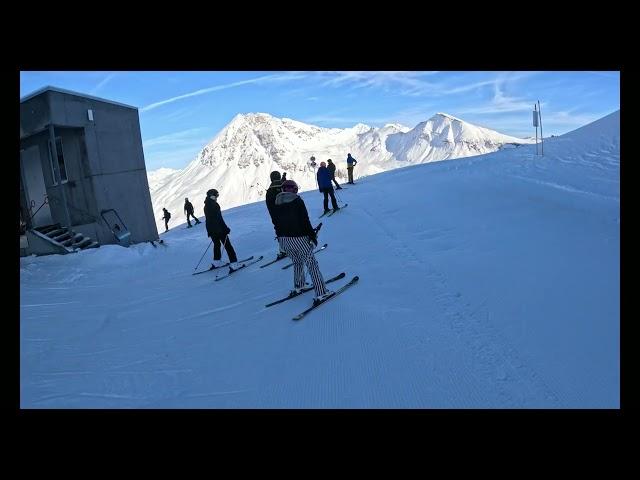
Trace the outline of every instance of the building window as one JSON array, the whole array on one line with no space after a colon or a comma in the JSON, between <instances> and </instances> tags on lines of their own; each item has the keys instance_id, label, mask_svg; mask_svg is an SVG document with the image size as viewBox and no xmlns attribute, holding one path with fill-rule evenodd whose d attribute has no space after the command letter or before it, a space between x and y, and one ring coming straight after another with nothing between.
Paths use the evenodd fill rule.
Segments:
<instances>
[{"instance_id":1,"label":"building window","mask_svg":"<svg viewBox=\"0 0 640 480\"><path fill-rule=\"evenodd\" d=\"M58 137L55 139L56 143L56 155L60 172L61 183L68 181L65 164L62 143L61 137ZM51 154L50 156L50 161L53 180L54 185L58 185L53 162Z\"/></svg>"}]
</instances>

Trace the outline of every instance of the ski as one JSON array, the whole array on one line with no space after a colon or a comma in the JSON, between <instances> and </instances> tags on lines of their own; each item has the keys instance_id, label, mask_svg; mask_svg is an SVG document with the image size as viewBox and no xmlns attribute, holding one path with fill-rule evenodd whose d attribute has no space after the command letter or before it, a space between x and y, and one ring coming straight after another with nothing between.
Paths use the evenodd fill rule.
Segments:
<instances>
[{"instance_id":1,"label":"ski","mask_svg":"<svg viewBox=\"0 0 640 480\"><path fill-rule=\"evenodd\" d=\"M327 248L328 247L328 243L325 243L324 245L313 252L315 254ZM287 269L293 266L295 264L291 263L286 265L281 269Z\"/></svg>"},{"instance_id":2,"label":"ski","mask_svg":"<svg viewBox=\"0 0 640 480\"><path fill-rule=\"evenodd\" d=\"M330 211L326 211L328 212L325 212L321 215L317 218L322 218L330 213Z\"/></svg>"},{"instance_id":3,"label":"ski","mask_svg":"<svg viewBox=\"0 0 640 480\"><path fill-rule=\"evenodd\" d=\"M214 267L213 264L209 269L192 273L192 275L195 275L204 273L217 269L223 268L229 265L229 261L227 263L218 267ZM240 263L245 262L250 260L254 258L252 256L237 262Z\"/></svg>"},{"instance_id":4,"label":"ski","mask_svg":"<svg viewBox=\"0 0 640 480\"><path fill-rule=\"evenodd\" d=\"M275 259L265 264L260 266L260 268L264 268L277 262L287 257L287 255L283 255L285 256L278 257Z\"/></svg>"},{"instance_id":5,"label":"ski","mask_svg":"<svg viewBox=\"0 0 640 480\"><path fill-rule=\"evenodd\" d=\"M243 263L242 265L235 269L230 268L228 273L222 276L216 277L215 280L216 281L226 278L239 270L256 263L262 260L264 258L262 255L256 259L252 261L247 263Z\"/></svg>"},{"instance_id":6,"label":"ski","mask_svg":"<svg viewBox=\"0 0 640 480\"><path fill-rule=\"evenodd\" d=\"M345 204L337 210L333 210L326 216L331 216L341 210L347 207L348 205L349 204Z\"/></svg>"},{"instance_id":7,"label":"ski","mask_svg":"<svg viewBox=\"0 0 640 480\"><path fill-rule=\"evenodd\" d=\"M269 307L277 304L282 303L288 300L296 297L302 294L314 289L315 287L311 286L303 289L300 293L292 293L288 295L288 296L270 303L265 305L265 307ZM347 275L343 272L327 280L325 280L325 284L331 283L343 278Z\"/></svg>"},{"instance_id":8,"label":"ski","mask_svg":"<svg viewBox=\"0 0 640 480\"><path fill-rule=\"evenodd\" d=\"M293 320L300 320L309 313L313 310L336 296L355 284L359 280L359 276L355 276L346 284L336 291L331 295L325 299L317 303L313 304L313 305L294 317L293 316Z\"/></svg>"}]
</instances>

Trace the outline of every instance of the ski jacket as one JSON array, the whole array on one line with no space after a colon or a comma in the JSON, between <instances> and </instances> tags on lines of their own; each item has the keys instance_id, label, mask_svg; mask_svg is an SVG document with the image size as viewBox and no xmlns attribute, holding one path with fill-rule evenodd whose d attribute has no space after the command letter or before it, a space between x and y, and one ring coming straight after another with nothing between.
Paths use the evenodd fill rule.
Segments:
<instances>
[{"instance_id":1,"label":"ski jacket","mask_svg":"<svg viewBox=\"0 0 640 480\"><path fill-rule=\"evenodd\" d=\"M321 191L332 187L331 181L332 177L331 173L327 167L321 167L318 169L317 176L318 186Z\"/></svg>"},{"instance_id":2,"label":"ski jacket","mask_svg":"<svg viewBox=\"0 0 640 480\"><path fill-rule=\"evenodd\" d=\"M311 239L315 239L316 235L310 223L307 210L303 200L298 195L291 192L281 192L276 197L273 218L276 233L278 237L296 237L307 236Z\"/></svg>"},{"instance_id":3,"label":"ski jacket","mask_svg":"<svg viewBox=\"0 0 640 480\"><path fill-rule=\"evenodd\" d=\"M214 237L221 238L230 233L230 231L223 219L220 207L218 203L209 197L207 197L204 203L204 211L206 219L206 228L209 237L214 238Z\"/></svg>"},{"instance_id":4,"label":"ski jacket","mask_svg":"<svg viewBox=\"0 0 640 480\"><path fill-rule=\"evenodd\" d=\"M275 227L275 223L273 219L273 211L275 204L276 196L282 191L281 187L282 183L282 180L274 180L270 185L267 191L266 196L266 205Z\"/></svg>"}]
</instances>

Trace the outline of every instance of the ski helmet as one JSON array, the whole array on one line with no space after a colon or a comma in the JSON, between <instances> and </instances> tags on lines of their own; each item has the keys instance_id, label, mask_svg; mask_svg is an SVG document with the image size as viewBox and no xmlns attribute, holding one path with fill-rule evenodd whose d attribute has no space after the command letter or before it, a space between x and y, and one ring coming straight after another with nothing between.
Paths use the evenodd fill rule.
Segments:
<instances>
[{"instance_id":1,"label":"ski helmet","mask_svg":"<svg viewBox=\"0 0 640 480\"><path fill-rule=\"evenodd\" d=\"M273 181L279 180L281 179L281 175L280 172L276 171L272 171L270 174L270 180Z\"/></svg>"},{"instance_id":2,"label":"ski helmet","mask_svg":"<svg viewBox=\"0 0 640 480\"><path fill-rule=\"evenodd\" d=\"M209 197L211 196L218 197L219 195L218 191L215 189L211 189L207 191L207 196Z\"/></svg>"},{"instance_id":3,"label":"ski helmet","mask_svg":"<svg viewBox=\"0 0 640 480\"><path fill-rule=\"evenodd\" d=\"M282 185L282 191L285 192L297 193L298 191L298 185L292 180L285 180Z\"/></svg>"}]
</instances>

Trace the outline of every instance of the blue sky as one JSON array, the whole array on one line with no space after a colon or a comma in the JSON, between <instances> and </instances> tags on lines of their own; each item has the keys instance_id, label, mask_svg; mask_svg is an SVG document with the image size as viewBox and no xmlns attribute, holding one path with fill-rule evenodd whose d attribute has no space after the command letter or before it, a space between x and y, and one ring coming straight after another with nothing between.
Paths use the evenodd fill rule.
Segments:
<instances>
[{"instance_id":1,"label":"blue sky","mask_svg":"<svg viewBox=\"0 0 640 480\"><path fill-rule=\"evenodd\" d=\"M182 168L238 113L263 112L324 127L346 128L361 123L378 127L388 123L399 123L411 127L439 112L447 113L469 122L515 136L533 136L535 131L531 124L531 111L535 102L541 100L544 136L565 133L597 119L620 108L620 72L603 71L587 72L471 72L400 72L378 71L356 72L284 72L278 71L208 72L64 72L29 72L20 75L20 97L49 85L121 102L138 107L147 169L154 170L161 167Z\"/></svg>"}]
</instances>

